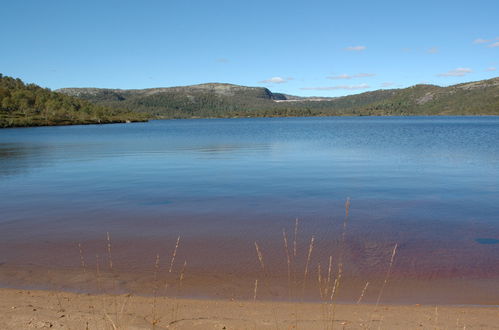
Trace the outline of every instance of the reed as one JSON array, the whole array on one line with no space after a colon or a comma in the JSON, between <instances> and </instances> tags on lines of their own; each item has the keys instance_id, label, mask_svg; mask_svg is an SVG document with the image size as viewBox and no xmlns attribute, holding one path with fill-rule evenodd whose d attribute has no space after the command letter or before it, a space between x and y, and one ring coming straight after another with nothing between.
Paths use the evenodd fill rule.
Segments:
<instances>
[{"instance_id":1,"label":"reed","mask_svg":"<svg viewBox=\"0 0 499 330\"><path fill-rule=\"evenodd\" d=\"M297 253L297 241L298 227L298 223L299 221L297 217L295 221L294 233L293 250L293 256L296 257Z\"/></svg>"},{"instance_id":2,"label":"reed","mask_svg":"<svg viewBox=\"0 0 499 330\"><path fill-rule=\"evenodd\" d=\"M320 293L321 300L324 300L323 290L322 277L321 265L319 261L317 269L318 279L319 295Z\"/></svg>"},{"instance_id":3,"label":"reed","mask_svg":"<svg viewBox=\"0 0 499 330\"><path fill-rule=\"evenodd\" d=\"M84 274L85 272L86 274L86 265L85 260L83 255L83 251L81 243L79 241L78 246L80 258L80 264Z\"/></svg>"},{"instance_id":4,"label":"reed","mask_svg":"<svg viewBox=\"0 0 499 330\"><path fill-rule=\"evenodd\" d=\"M179 285L177 291L177 295L175 296L175 300L173 314L173 319L174 321L178 319L179 305L178 301L177 300L177 296L181 293L183 285L183 281L184 279L187 262L185 259L179 276Z\"/></svg>"},{"instance_id":5,"label":"reed","mask_svg":"<svg viewBox=\"0 0 499 330\"><path fill-rule=\"evenodd\" d=\"M100 255L96 254L96 280L97 284L98 292L101 292L102 287L101 289L100 274L100 261L99 256Z\"/></svg>"},{"instance_id":6,"label":"reed","mask_svg":"<svg viewBox=\"0 0 499 330\"><path fill-rule=\"evenodd\" d=\"M309 265L312 253L313 250L315 237L313 236L312 235L311 240L309 246L306 263L304 271L304 276L302 290L304 291L305 289L308 272Z\"/></svg>"},{"instance_id":7,"label":"reed","mask_svg":"<svg viewBox=\"0 0 499 330\"><path fill-rule=\"evenodd\" d=\"M331 292L330 301L332 306L331 309L331 320L330 318L331 329L334 329L334 324L336 309L336 300L337 292L339 289L341 281L343 274L343 265L341 262L338 266L338 274L335 280Z\"/></svg>"},{"instance_id":8,"label":"reed","mask_svg":"<svg viewBox=\"0 0 499 330\"><path fill-rule=\"evenodd\" d=\"M108 231L107 233L107 245L108 259L109 269L112 270L113 270L112 252L111 241L110 235Z\"/></svg>"},{"instance_id":9,"label":"reed","mask_svg":"<svg viewBox=\"0 0 499 330\"><path fill-rule=\"evenodd\" d=\"M156 317L156 312L157 296L157 292L159 288L158 279L159 272L160 268L160 257L159 252L156 256L156 258L154 268L154 285L153 294L152 315L152 323L153 329L155 326L159 321Z\"/></svg>"},{"instance_id":10,"label":"reed","mask_svg":"<svg viewBox=\"0 0 499 330\"><path fill-rule=\"evenodd\" d=\"M253 301L256 301L257 295L258 283L258 279L255 279L254 290Z\"/></svg>"},{"instance_id":11,"label":"reed","mask_svg":"<svg viewBox=\"0 0 499 330\"><path fill-rule=\"evenodd\" d=\"M288 299L291 299L291 260L289 250L288 241L286 231L287 230L283 229L283 233L284 247L286 255L287 266L288 284Z\"/></svg>"},{"instance_id":12,"label":"reed","mask_svg":"<svg viewBox=\"0 0 499 330\"><path fill-rule=\"evenodd\" d=\"M398 246L398 244L395 244L395 245L392 252L390 261L388 269L381 288L378 295L376 302L376 308L377 308L379 304L383 293L389 279L394 261Z\"/></svg>"},{"instance_id":13,"label":"reed","mask_svg":"<svg viewBox=\"0 0 499 330\"><path fill-rule=\"evenodd\" d=\"M261 251L257 242L255 241L254 243L257 254L258 259L263 272L265 273L265 267L263 257L263 255Z\"/></svg>"},{"instance_id":14,"label":"reed","mask_svg":"<svg viewBox=\"0 0 499 330\"><path fill-rule=\"evenodd\" d=\"M326 297L328 295L329 289L331 283L332 273L332 263L333 259L331 255L329 257L328 270L327 281L326 283L324 296Z\"/></svg>"},{"instance_id":15,"label":"reed","mask_svg":"<svg viewBox=\"0 0 499 330\"><path fill-rule=\"evenodd\" d=\"M292 259L293 269L293 281L294 287L297 287L297 276L296 272L297 272L296 268L297 262L296 263L297 253L297 244L298 232L299 220L297 217L295 220L294 232L293 245L293 255Z\"/></svg>"},{"instance_id":16,"label":"reed","mask_svg":"<svg viewBox=\"0 0 499 330\"><path fill-rule=\"evenodd\" d=\"M385 276L377 297L375 307L371 315L369 321L369 325L368 327L370 330L374 312L377 312L378 308L380 302L385 288L387 284L389 279L395 258L398 246L398 242L394 247L392 251L392 252L388 269Z\"/></svg>"},{"instance_id":17,"label":"reed","mask_svg":"<svg viewBox=\"0 0 499 330\"><path fill-rule=\"evenodd\" d=\"M366 283L363 289L359 298L356 303L356 304L360 304L360 303L362 300L366 292L367 288L369 284L369 282L366 282Z\"/></svg>"},{"instance_id":18,"label":"reed","mask_svg":"<svg viewBox=\"0 0 499 330\"><path fill-rule=\"evenodd\" d=\"M172 256L170 264L169 273L171 273L174 265L174 263L176 256L179 245L180 239L180 234L177 239L175 247L172 253Z\"/></svg>"}]
</instances>

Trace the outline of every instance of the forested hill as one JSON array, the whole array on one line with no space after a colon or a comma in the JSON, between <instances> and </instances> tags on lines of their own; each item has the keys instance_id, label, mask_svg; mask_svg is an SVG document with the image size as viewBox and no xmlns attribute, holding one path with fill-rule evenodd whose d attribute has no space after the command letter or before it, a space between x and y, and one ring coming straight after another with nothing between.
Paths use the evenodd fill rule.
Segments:
<instances>
[{"instance_id":1,"label":"forested hill","mask_svg":"<svg viewBox=\"0 0 499 330\"><path fill-rule=\"evenodd\" d=\"M132 121L145 120L146 115L134 113L128 110L122 110L118 107L106 107L101 105L97 105L85 100L60 93L54 92L48 89L42 88L34 84L26 84L21 80L6 76L0 75L0 127L38 126L80 124L108 123Z\"/></svg>"},{"instance_id":2,"label":"forested hill","mask_svg":"<svg viewBox=\"0 0 499 330\"><path fill-rule=\"evenodd\" d=\"M155 118L241 117L286 116L324 116L347 115L499 115L499 78L466 83L445 87L430 85L417 85L402 89L380 90L336 98L305 98L277 93L272 93L269 89L258 87L247 87L228 84L219 84L215 83L178 87L131 90L87 88L67 88L58 90L59 92L84 99L99 105L126 109L143 113Z\"/></svg>"}]
</instances>

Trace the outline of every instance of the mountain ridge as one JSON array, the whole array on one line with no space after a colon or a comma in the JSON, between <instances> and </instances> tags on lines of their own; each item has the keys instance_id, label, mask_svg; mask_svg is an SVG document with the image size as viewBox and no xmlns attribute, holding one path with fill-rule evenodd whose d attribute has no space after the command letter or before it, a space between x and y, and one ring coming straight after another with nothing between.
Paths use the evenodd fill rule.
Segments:
<instances>
[{"instance_id":1,"label":"mountain ridge","mask_svg":"<svg viewBox=\"0 0 499 330\"><path fill-rule=\"evenodd\" d=\"M55 91L82 98L96 104L146 113L154 118L188 118L211 117L308 116L367 115L499 115L499 77L490 79L462 83L445 87L427 84L420 84L405 88L376 90L340 97L304 97L274 92L264 87L253 87L222 83L208 83L195 85L138 89L65 88Z\"/></svg>"}]
</instances>

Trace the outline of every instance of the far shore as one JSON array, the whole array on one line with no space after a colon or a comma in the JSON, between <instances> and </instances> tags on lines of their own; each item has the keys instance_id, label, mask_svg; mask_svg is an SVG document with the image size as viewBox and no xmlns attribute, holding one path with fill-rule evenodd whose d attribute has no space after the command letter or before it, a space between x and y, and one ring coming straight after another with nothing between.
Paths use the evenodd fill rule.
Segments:
<instances>
[{"instance_id":1,"label":"far shore","mask_svg":"<svg viewBox=\"0 0 499 330\"><path fill-rule=\"evenodd\" d=\"M56 328L75 329L262 329L465 329L499 329L499 312L497 307L454 306L350 304L336 304L273 302L259 301L182 299L159 297L147 297L130 295L88 294L79 294L55 291L0 289L0 329Z\"/></svg>"}]
</instances>

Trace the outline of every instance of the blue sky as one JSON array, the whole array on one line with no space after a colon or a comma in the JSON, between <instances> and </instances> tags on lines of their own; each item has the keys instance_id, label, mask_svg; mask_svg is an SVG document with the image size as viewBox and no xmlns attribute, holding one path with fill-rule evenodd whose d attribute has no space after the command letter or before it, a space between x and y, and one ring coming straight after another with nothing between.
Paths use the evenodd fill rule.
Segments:
<instances>
[{"instance_id":1,"label":"blue sky","mask_svg":"<svg viewBox=\"0 0 499 330\"><path fill-rule=\"evenodd\" d=\"M318 95L338 96L385 88L399 88L421 83L447 85L499 76L499 1L335 1L215 1L164 0L160 1L100 1L18 0L2 2L0 25L0 72L53 89L67 87L138 88L177 86L209 82L220 82L267 87L274 91L306 96Z\"/></svg>"}]
</instances>

